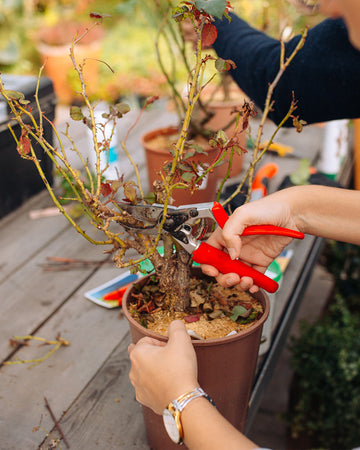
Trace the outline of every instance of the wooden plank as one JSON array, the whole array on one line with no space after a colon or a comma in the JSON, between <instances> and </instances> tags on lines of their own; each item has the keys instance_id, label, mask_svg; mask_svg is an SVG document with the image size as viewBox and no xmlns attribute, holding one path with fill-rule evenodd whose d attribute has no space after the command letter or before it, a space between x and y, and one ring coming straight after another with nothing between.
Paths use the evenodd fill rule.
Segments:
<instances>
[{"instance_id":1,"label":"wooden plank","mask_svg":"<svg viewBox=\"0 0 360 450\"><path fill-rule=\"evenodd\" d=\"M0 370L0 424L1 448L12 450L37 448L44 439L47 431L53 429L53 422L44 406L44 395L48 399L56 417L60 418L77 398L128 331L128 321L119 318L119 309L108 310L92 303L84 297L84 292L120 274L119 269L103 267L86 283L36 332L37 336L52 339L60 332L62 337L70 341L70 346L61 348L48 359L39 365L29 370L24 364L2 366ZM47 353L49 348L32 345L19 349L16 355L19 359L31 359L40 357ZM36 432L32 432L33 428L39 425L42 417L41 428ZM93 426L97 427L96 420Z\"/></svg>"},{"instance_id":2,"label":"wooden plank","mask_svg":"<svg viewBox=\"0 0 360 450\"><path fill-rule=\"evenodd\" d=\"M81 258L87 260L101 260L106 258L102 255L102 249L89 243L71 227L67 227L64 231L51 239L45 248L40 248L36 254L2 283L0 291L0 360L6 358L10 351L8 340L11 336L31 334L69 298L88 278L94 271L93 266L80 270L54 272L46 272L39 266L45 262L47 256L58 256L74 258ZM22 255L14 255L19 259ZM37 240L41 240L41 236L38 236Z\"/></svg>"},{"instance_id":3,"label":"wooden plank","mask_svg":"<svg viewBox=\"0 0 360 450\"><path fill-rule=\"evenodd\" d=\"M130 338L128 333L107 360L93 379L70 408L64 415L60 422L61 428L69 444L70 448L90 450L100 448L111 450L125 449L144 450L149 449L146 438L141 406L135 399L135 394L128 377L130 366L127 350ZM51 432L51 437L48 437L42 445L43 448L48 448L52 438L60 438L59 434L55 428ZM63 441L59 444L65 449Z\"/></svg>"},{"instance_id":4,"label":"wooden plank","mask_svg":"<svg viewBox=\"0 0 360 450\"><path fill-rule=\"evenodd\" d=\"M46 207L53 206L47 191L43 191L29 200L22 206L15 211L0 220L0 283L8 278L13 272L17 270L33 257L36 253L56 236L70 226L67 220L61 216L44 218L32 221L29 217L29 212L34 209L41 209Z\"/></svg>"}]
</instances>

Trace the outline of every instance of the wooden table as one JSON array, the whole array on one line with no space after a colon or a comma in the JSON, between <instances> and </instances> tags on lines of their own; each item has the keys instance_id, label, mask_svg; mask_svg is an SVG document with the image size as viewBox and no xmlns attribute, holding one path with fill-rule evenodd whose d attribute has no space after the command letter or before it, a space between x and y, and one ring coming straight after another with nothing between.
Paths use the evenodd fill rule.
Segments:
<instances>
[{"instance_id":1,"label":"wooden table","mask_svg":"<svg viewBox=\"0 0 360 450\"><path fill-rule=\"evenodd\" d=\"M119 270L107 263L101 249L91 245L75 232L61 215L33 220L29 216L29 212L51 206L47 193L43 192L29 200L21 207L0 221L0 343L1 361L27 360L41 357L49 351L50 346L39 346L37 342L15 349L8 341L14 336L32 335L52 340L59 334L70 342L70 346L63 346L42 363L30 368L28 364L3 365L0 369L0 448L4 450L48 448L52 440L60 438L45 403L46 398L71 448L76 449L148 449L144 429L141 408L135 399L133 389L128 379L129 363L127 348L130 341L128 326L119 309L108 310L94 304L84 297L85 292L119 275ZM286 329L292 319L283 315L304 271L316 240L307 236L304 242L294 244L295 253L286 272L284 281L276 303L274 329L282 322ZM296 153L303 149L314 158L320 149L322 128L310 127L300 136L285 130L281 142L296 141ZM53 256L103 262L103 264L90 264L79 269L64 271L46 271L43 266ZM298 164L298 158L289 158L286 162L278 160L283 167L281 177L292 171ZM129 143L140 162L144 160L136 132ZM271 368L276 359L271 347L268 353L273 359L267 362L267 371L258 371L259 379L271 376ZM255 413L263 388L258 383L252 403L251 419ZM168 114L157 116L159 122L169 122L174 118ZM144 117L144 124L150 127L149 117ZM300 287L305 287L309 270ZM81 225L86 227L86 219L81 219ZM62 440L60 448L67 448ZM276 350L277 355L281 350L281 345Z\"/></svg>"}]
</instances>

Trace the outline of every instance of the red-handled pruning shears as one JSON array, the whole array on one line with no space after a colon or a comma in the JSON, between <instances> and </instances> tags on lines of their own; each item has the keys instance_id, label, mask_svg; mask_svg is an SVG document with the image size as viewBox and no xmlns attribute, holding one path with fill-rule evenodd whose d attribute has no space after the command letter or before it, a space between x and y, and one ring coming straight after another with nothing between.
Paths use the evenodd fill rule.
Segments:
<instances>
[{"instance_id":1,"label":"red-handled pruning shears","mask_svg":"<svg viewBox=\"0 0 360 450\"><path fill-rule=\"evenodd\" d=\"M255 284L270 293L275 292L278 288L278 284L273 280L239 260L232 260L226 252L216 248L201 240L207 228L206 219L211 219L216 221L221 228L228 219L227 213L218 202L187 205L179 207L168 206L165 220L163 220L164 209L163 205L133 205L122 203L117 204L123 213L119 221L123 227L137 233L157 234L159 225L163 224L162 233L167 233L187 251L191 254L194 261L200 264L209 264L215 267L222 273L236 273L241 277L247 276L252 278ZM299 239L305 238L303 233L285 228L269 225L248 226L242 234L243 236L256 235L273 235L286 236Z\"/></svg>"}]
</instances>

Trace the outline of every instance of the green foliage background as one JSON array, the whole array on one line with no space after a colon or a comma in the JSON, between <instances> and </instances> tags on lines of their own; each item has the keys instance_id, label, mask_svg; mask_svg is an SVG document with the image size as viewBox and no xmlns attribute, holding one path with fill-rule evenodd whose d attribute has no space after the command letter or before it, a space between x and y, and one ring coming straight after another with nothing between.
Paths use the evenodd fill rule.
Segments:
<instances>
[{"instance_id":1,"label":"green foliage background","mask_svg":"<svg viewBox=\"0 0 360 450\"><path fill-rule=\"evenodd\" d=\"M288 419L293 437L310 436L317 448L340 450L354 448L359 445L360 439L359 419L360 415L360 281L359 273L360 248L354 245L330 241L323 255L328 269L334 276L335 281L334 296L329 308L321 319L312 324L302 323L300 337L292 340L291 347L296 393L291 402Z\"/></svg>"}]
</instances>

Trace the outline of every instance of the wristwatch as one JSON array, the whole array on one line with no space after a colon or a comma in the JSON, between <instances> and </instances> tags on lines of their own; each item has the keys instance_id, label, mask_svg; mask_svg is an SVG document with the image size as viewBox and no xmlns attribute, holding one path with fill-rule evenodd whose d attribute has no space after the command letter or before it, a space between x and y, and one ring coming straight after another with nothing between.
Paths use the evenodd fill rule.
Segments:
<instances>
[{"instance_id":1,"label":"wristwatch","mask_svg":"<svg viewBox=\"0 0 360 450\"><path fill-rule=\"evenodd\" d=\"M214 406L215 406L214 402L202 388L198 387L193 390L181 395L181 396L169 403L169 405L164 409L163 414L163 420L165 428L170 438L174 443L182 445L183 441L184 434L182 425L181 420L181 413L185 406L189 403L196 398L200 397L204 397Z\"/></svg>"}]
</instances>

